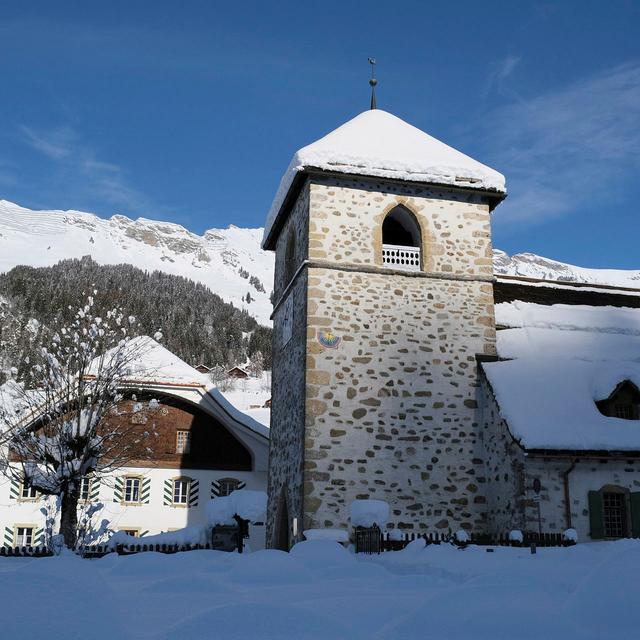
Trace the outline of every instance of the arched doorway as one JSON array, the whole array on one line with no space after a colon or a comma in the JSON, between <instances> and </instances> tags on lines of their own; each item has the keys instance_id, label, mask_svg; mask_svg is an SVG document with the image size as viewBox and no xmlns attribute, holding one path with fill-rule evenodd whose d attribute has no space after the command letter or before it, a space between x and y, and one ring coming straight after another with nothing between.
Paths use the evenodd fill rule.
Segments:
<instances>
[{"instance_id":1,"label":"arched doorway","mask_svg":"<svg viewBox=\"0 0 640 640\"><path fill-rule=\"evenodd\" d=\"M289 514L285 490L283 489L279 500L277 520L276 525L275 548L287 552L290 550L290 537Z\"/></svg>"}]
</instances>

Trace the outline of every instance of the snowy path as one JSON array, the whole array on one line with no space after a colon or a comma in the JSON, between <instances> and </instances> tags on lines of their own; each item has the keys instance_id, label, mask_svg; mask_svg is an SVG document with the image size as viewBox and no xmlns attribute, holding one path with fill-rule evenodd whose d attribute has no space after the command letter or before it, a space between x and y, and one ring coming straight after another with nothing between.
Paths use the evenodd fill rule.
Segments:
<instances>
[{"instance_id":1,"label":"snowy path","mask_svg":"<svg viewBox=\"0 0 640 640\"><path fill-rule=\"evenodd\" d=\"M482 548L457 549L444 545L368 557L354 557L332 543L319 542L299 544L290 555L272 550L243 555L201 551L166 556L150 553L121 558L114 555L92 561L68 557L32 560L0 558L0 627L3 637L99 640L104 639L289 639L409 640L430 638L488 640L563 639L593 640L637 638L640 625L640 541L624 541L615 543L593 543L566 549L540 549L534 557L526 550L499 548L489 554Z\"/></svg>"}]
</instances>

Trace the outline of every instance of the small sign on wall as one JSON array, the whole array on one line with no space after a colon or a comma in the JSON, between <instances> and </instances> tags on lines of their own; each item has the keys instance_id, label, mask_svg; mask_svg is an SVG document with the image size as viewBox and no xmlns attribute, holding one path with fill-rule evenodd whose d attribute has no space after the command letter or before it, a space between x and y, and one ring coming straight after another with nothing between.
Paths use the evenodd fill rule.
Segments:
<instances>
[{"instance_id":1,"label":"small sign on wall","mask_svg":"<svg viewBox=\"0 0 640 640\"><path fill-rule=\"evenodd\" d=\"M338 348L341 342L342 338L336 335L330 330L318 330L316 335L318 343L324 347L333 349Z\"/></svg>"},{"instance_id":2,"label":"small sign on wall","mask_svg":"<svg viewBox=\"0 0 640 640\"><path fill-rule=\"evenodd\" d=\"M280 344L281 348L284 348L292 337L293 321L294 308L293 303L293 294L291 293L284 303L283 305L281 329L281 339Z\"/></svg>"}]
</instances>

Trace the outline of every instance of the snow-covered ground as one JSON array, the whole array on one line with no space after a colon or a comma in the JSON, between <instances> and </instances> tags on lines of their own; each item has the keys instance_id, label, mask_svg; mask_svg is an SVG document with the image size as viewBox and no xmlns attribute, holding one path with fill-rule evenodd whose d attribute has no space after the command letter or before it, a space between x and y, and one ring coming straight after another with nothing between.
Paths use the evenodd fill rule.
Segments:
<instances>
[{"instance_id":1,"label":"snow-covered ground","mask_svg":"<svg viewBox=\"0 0 640 640\"><path fill-rule=\"evenodd\" d=\"M37 559L0 558L1 637L29 640L44 638L73 640L179 639L344 640L373 639L572 640L637 639L640 617L637 577L640 570L640 540L579 544L571 548L540 549L532 556L527 549L497 548L490 554L482 546L460 550L447 545L408 549L375 556L353 556L335 543L317 541L298 544L291 553L264 551L244 555L211 551L195 551L166 556L152 552L121 558L113 554L98 560L84 560L71 556Z\"/></svg>"}]
</instances>

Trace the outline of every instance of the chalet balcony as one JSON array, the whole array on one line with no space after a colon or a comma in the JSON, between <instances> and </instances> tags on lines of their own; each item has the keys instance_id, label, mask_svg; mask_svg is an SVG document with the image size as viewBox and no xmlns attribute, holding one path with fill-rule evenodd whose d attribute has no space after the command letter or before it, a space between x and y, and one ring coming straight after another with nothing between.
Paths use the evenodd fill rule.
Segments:
<instances>
[{"instance_id":1,"label":"chalet balcony","mask_svg":"<svg viewBox=\"0 0 640 640\"><path fill-rule=\"evenodd\" d=\"M421 267L420 247L403 246L388 244L382 244L383 265L394 269L410 271L420 271Z\"/></svg>"}]
</instances>

